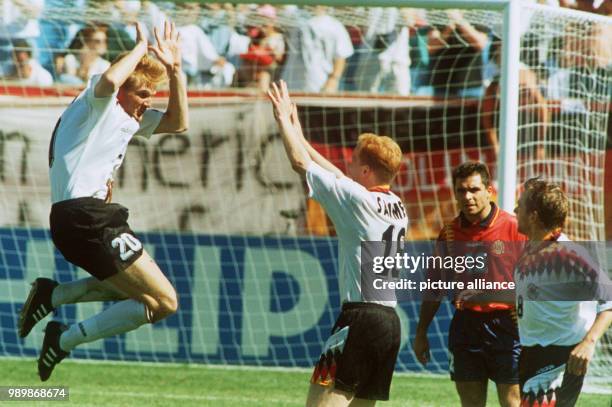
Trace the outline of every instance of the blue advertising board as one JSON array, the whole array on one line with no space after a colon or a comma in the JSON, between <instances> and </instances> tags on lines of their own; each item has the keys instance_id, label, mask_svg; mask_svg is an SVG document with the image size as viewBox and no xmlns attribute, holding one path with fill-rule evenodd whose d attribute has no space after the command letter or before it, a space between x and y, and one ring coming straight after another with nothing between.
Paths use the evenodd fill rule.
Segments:
<instances>
[{"instance_id":1,"label":"blue advertising board","mask_svg":"<svg viewBox=\"0 0 612 407\"><path fill-rule=\"evenodd\" d=\"M139 237L178 291L179 311L169 318L127 334L83 345L73 351L72 357L98 359L244 365L310 367L315 362L339 311L340 305L337 271L337 240L329 238L287 238L154 233L141 233ZM53 246L47 229L4 228L0 231L0 355L35 357L39 349L44 323L39 324L26 340L18 338L16 330L17 316L29 289L29 282L42 275L64 282L89 276L66 261ZM423 370L415 359L410 347L418 315L419 303L403 302L397 306L403 328L402 345L397 365L397 371ZM451 308L443 305L430 331L432 362L427 369L439 372L447 370L446 339ZM53 318L69 323L81 320L100 311L104 305L100 302L60 306Z\"/></svg>"}]
</instances>

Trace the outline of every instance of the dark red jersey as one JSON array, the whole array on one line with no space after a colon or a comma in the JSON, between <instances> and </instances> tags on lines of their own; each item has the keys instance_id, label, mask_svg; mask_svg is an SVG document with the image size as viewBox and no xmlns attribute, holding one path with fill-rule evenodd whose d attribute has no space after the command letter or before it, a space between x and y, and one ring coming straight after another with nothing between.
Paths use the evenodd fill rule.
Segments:
<instances>
[{"instance_id":1,"label":"dark red jersey","mask_svg":"<svg viewBox=\"0 0 612 407\"><path fill-rule=\"evenodd\" d=\"M483 278L487 281L508 282L513 281L514 267L522 252L523 242L527 240L526 236L518 232L518 225L515 216L501 209L495 204L491 203L492 208L490 214L482 221L475 223L469 222L462 213L442 228L437 240L446 242L445 250L448 254L457 255L459 250L463 251L467 242L488 242L483 245L479 245L479 250L486 249L486 269L482 274L474 275L468 270L457 278L467 281L476 278ZM463 308L484 312L503 309L509 309L513 307L506 303L489 302L491 303L464 303Z\"/></svg>"}]
</instances>

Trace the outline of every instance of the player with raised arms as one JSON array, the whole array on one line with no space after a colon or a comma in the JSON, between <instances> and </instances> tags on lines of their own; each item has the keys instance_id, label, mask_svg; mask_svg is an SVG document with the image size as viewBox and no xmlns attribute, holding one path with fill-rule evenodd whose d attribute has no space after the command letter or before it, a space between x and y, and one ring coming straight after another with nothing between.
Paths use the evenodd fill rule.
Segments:
<instances>
[{"instance_id":1,"label":"player with raised arms","mask_svg":"<svg viewBox=\"0 0 612 407\"><path fill-rule=\"evenodd\" d=\"M348 169L348 177L316 151L304 138L295 106L290 99L286 84L282 80L278 87L275 83L269 93L286 152L294 170L307 180L310 196L321 204L335 225L339 241L339 285L343 303L341 312L324 347L319 361L314 368L306 404L308 407L325 406L373 406L377 400L388 400L390 385L400 344L400 323L395 309L396 301L366 301L363 297L361 283L361 244L365 241L380 241L392 235L393 241L403 239L407 226L406 212L400 198L390 191L390 184L399 170L402 157L401 149L392 139L371 134L360 135ZM384 211L389 206L400 209L396 211Z\"/></svg>"},{"instance_id":2,"label":"player with raised arms","mask_svg":"<svg viewBox=\"0 0 612 407\"><path fill-rule=\"evenodd\" d=\"M94 277L59 284L48 278L38 278L33 285L19 317L19 335L25 338L37 322L61 305L89 301L118 301L98 314L68 327L54 320L47 324L38 364L39 379L46 382L56 365L78 345L131 331L146 323L154 323L176 312L178 305L176 291L129 227L127 208L111 202L113 174L123 162L129 141L135 135L148 137L156 133L173 133L186 131L188 121L186 83L181 68L181 55L178 33L174 25L166 22L162 34L154 30L156 44L149 45L138 23L136 45L132 50L119 56L103 74L93 76L86 87L62 114L55 127L49 148L49 159L52 207L50 217L51 236L55 245L68 261L84 269ZM158 85L169 79L169 97L167 110L163 112L151 108L152 99ZM149 56L150 50L157 58Z\"/></svg>"}]
</instances>

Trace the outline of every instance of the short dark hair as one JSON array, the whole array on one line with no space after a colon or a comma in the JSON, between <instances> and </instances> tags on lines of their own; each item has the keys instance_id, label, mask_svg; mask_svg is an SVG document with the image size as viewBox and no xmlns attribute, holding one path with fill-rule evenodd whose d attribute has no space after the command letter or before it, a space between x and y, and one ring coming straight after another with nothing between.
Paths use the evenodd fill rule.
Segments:
<instances>
[{"instance_id":1,"label":"short dark hair","mask_svg":"<svg viewBox=\"0 0 612 407\"><path fill-rule=\"evenodd\" d=\"M32 54L32 47L28 41L24 39L13 39L12 42L12 46L15 54L19 52L26 52L31 58Z\"/></svg>"},{"instance_id":2,"label":"short dark hair","mask_svg":"<svg viewBox=\"0 0 612 407\"><path fill-rule=\"evenodd\" d=\"M490 187L490 174L488 168L484 163L477 161L469 161L459 165L452 171L452 175L453 189L455 188L456 183L458 179L464 179L474 174L479 174L485 187Z\"/></svg>"},{"instance_id":3,"label":"short dark hair","mask_svg":"<svg viewBox=\"0 0 612 407\"><path fill-rule=\"evenodd\" d=\"M106 35L108 31L108 25L104 23L93 22L88 24L77 32L75 36L69 44L68 49L73 50L81 50L86 42L97 32L104 32Z\"/></svg>"},{"instance_id":4,"label":"short dark hair","mask_svg":"<svg viewBox=\"0 0 612 407\"><path fill-rule=\"evenodd\" d=\"M563 227L567 217L569 209L569 204L566 195L558 184L553 183L542 180L536 177L528 180L524 183L524 190L523 194L527 194L524 199L525 209L529 212L536 212L541 223L548 230Z\"/></svg>"}]
</instances>

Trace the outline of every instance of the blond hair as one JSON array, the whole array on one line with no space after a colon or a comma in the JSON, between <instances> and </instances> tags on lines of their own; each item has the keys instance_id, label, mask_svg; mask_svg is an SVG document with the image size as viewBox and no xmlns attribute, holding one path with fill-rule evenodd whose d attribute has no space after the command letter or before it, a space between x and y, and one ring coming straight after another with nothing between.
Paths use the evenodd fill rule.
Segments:
<instances>
[{"instance_id":1,"label":"blond hair","mask_svg":"<svg viewBox=\"0 0 612 407\"><path fill-rule=\"evenodd\" d=\"M368 165L376 174L381 181L386 182L391 182L396 175L400 168L402 156L402 152L398 144L392 139L386 136L381 136L371 133L364 133L359 136L355 152L359 158L362 164Z\"/></svg>"},{"instance_id":2,"label":"blond hair","mask_svg":"<svg viewBox=\"0 0 612 407\"><path fill-rule=\"evenodd\" d=\"M129 89L137 89L143 86L154 89L159 85L163 83L167 80L167 74L164 65L158 60L147 54L145 54L139 62L133 72L124 83L122 86L124 86ZM117 56L111 65L113 65L119 61L130 52L123 52Z\"/></svg>"}]
</instances>

